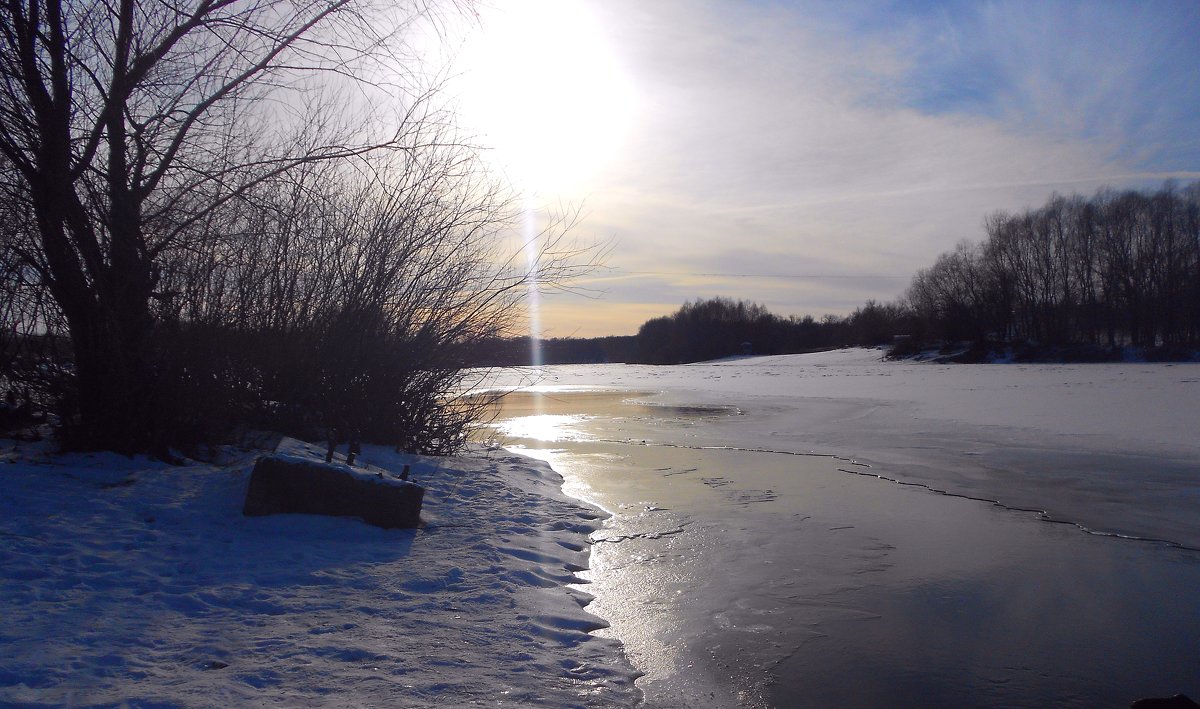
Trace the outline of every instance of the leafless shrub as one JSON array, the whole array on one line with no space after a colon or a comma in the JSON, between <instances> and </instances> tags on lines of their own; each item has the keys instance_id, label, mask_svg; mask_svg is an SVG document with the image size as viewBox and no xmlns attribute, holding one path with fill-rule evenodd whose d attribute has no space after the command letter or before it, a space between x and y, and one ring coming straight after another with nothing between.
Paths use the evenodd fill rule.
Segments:
<instances>
[{"instance_id":1,"label":"leafless shrub","mask_svg":"<svg viewBox=\"0 0 1200 709\"><path fill-rule=\"evenodd\" d=\"M0 187L14 216L0 256L6 381L31 385L41 373L68 443L137 452L211 437L235 423L257 422L309 432L336 425L421 450L442 451L456 447L467 412L446 402L462 343L507 331L532 276L523 255L504 246L515 206L478 168L473 149L459 142L436 100L437 75L427 74L406 43L411 28L467 6L469 1L386 3L362 0L200 0L190 5L137 1L34 0L0 4ZM562 284L574 269L587 267L594 252L567 244L562 223L549 227L538 261L546 284Z\"/></svg>"}]
</instances>

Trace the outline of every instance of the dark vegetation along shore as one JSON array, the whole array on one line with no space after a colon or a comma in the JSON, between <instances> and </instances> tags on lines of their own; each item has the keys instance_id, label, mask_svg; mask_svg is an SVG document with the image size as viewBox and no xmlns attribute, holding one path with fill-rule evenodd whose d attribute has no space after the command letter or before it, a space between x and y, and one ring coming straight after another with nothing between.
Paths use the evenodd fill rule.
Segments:
<instances>
[{"instance_id":1,"label":"dark vegetation along shore","mask_svg":"<svg viewBox=\"0 0 1200 709\"><path fill-rule=\"evenodd\" d=\"M1169 184L1154 192L1100 190L1092 198L1054 196L1042 207L1014 214L998 212L985 219L986 240L979 244L964 242L915 275L905 295L889 305L869 301L846 317L779 317L758 304L719 298L689 302L674 314L645 321L635 336L543 341L540 346L544 363L613 362L667 364L701 361L742 354L791 354L851 345L891 345L892 356L903 357L934 350L943 361L1118 361L1132 356L1149 360L1194 360L1200 347L1200 182L1181 188ZM529 339L481 342L471 355L476 364L530 364Z\"/></svg>"}]
</instances>

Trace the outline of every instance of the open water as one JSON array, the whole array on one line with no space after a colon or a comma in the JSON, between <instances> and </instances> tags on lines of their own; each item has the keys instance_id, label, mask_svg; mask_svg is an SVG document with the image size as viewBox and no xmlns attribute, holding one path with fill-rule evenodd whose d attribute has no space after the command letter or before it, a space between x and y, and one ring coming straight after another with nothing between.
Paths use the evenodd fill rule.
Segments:
<instances>
[{"instance_id":1,"label":"open water","mask_svg":"<svg viewBox=\"0 0 1200 709\"><path fill-rule=\"evenodd\" d=\"M1165 543L1098 535L1024 511L890 481L885 470L821 453L741 449L728 437L742 411L715 401L668 406L653 395L610 391L515 392L506 397L495 425L505 445L548 461L566 478L565 491L605 508L614 516L596 536L587 591L597 597L589 610L609 620L631 660L645 675L639 682L650 707L922 706L927 707L1125 707L1140 697L1200 692L1200 552Z\"/></svg>"}]
</instances>

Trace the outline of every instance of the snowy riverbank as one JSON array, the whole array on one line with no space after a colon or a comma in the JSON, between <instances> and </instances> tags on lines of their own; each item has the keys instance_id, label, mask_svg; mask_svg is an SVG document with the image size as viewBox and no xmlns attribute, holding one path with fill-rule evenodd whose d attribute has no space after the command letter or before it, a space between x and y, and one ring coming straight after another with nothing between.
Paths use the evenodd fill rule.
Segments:
<instances>
[{"instance_id":1,"label":"snowy riverbank","mask_svg":"<svg viewBox=\"0 0 1200 709\"><path fill-rule=\"evenodd\" d=\"M369 463L396 469L411 462L413 478L427 486L423 530L379 530L354 520L291 515L246 519L240 512L254 452L230 453L222 463L175 466L112 455L50 455L44 447L4 441L0 467L0 704L59 706L89 704L221 706L630 706L641 698L618 642L588 634L606 623L582 609L590 597L570 587L589 558L588 534L600 526L602 513L562 494L560 477L545 465L496 450L454 459L418 458L367 446L362 457Z\"/></svg>"}]
</instances>

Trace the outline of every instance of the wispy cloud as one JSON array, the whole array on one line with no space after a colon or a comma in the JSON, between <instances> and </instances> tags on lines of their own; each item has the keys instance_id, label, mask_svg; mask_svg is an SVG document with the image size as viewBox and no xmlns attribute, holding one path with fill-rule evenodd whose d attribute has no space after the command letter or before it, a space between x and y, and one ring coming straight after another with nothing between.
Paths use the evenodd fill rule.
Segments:
<instances>
[{"instance_id":1,"label":"wispy cloud","mask_svg":"<svg viewBox=\"0 0 1200 709\"><path fill-rule=\"evenodd\" d=\"M1195 37L1200 35L1200 5L1188 2L1134 3L1064 2L1024 3L801 3L718 0L607 0L593 4L605 32L636 84L641 108L638 122L609 168L590 185L586 229L618 239L609 265L638 277L613 280L603 304L580 303L581 310L611 303L612 331L630 332L638 322L618 326L622 303L681 303L685 298L718 294L757 299L787 312L848 312L868 298L889 299L907 284L890 276L911 273L963 238L978 238L984 214L1041 203L1050 193L1142 184L1173 176L1194 178L1200 170L1200 149L1194 128L1198 105ZM862 280L702 277L693 274L771 274L850 275Z\"/></svg>"},{"instance_id":2,"label":"wispy cloud","mask_svg":"<svg viewBox=\"0 0 1200 709\"><path fill-rule=\"evenodd\" d=\"M908 51L916 58L903 83L912 105L932 112L979 113L1025 130L1046 131L1066 140L1088 139L1108 146L1119 159L1142 168L1193 168L1200 157L1200 144L1186 129L1200 109L1200 85L1193 69L1198 56L1196 37L1200 35L1200 5L1193 2L1072 2L1049 0L1036 3L982 3L952 4L941 8L939 21L929 22L919 13L910 15L905 22Z\"/></svg>"}]
</instances>

